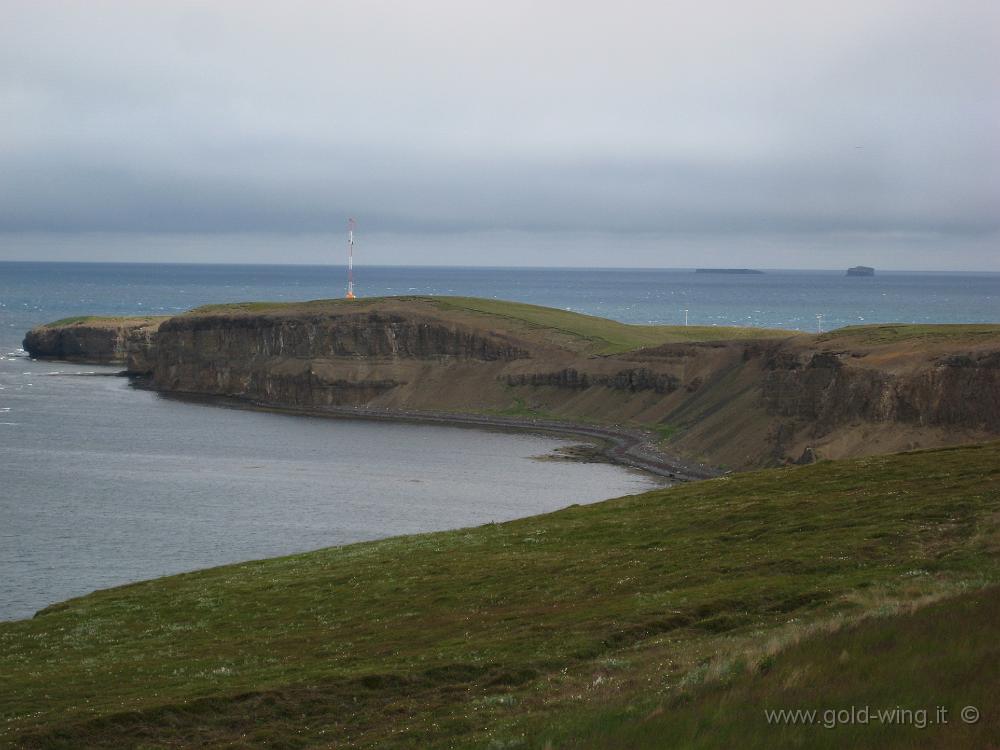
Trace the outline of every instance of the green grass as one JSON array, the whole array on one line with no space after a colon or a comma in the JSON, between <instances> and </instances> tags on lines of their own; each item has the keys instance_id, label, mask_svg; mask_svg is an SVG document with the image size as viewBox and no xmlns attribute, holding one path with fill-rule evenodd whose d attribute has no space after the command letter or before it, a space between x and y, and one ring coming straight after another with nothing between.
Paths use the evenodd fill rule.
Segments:
<instances>
[{"instance_id":1,"label":"green grass","mask_svg":"<svg viewBox=\"0 0 1000 750\"><path fill-rule=\"evenodd\" d=\"M530 330L559 333L583 341L591 354L608 355L669 343L784 337L795 335L792 331L749 327L633 325L570 311L515 302L467 297L441 296L428 297L402 296L361 299L352 301L340 299L285 303L251 302L204 306L193 310L189 314L223 314L320 312L324 310L363 309L387 303L414 303L432 306L438 310L475 314L505 321Z\"/></svg>"},{"instance_id":2,"label":"green grass","mask_svg":"<svg viewBox=\"0 0 1000 750\"><path fill-rule=\"evenodd\" d=\"M475 410L469 413L480 414L486 416L517 417L534 420L545 420L565 423L569 421L566 416L532 406L519 396L512 396L510 405L504 408ZM572 424L586 424L601 425L602 421L585 417L572 417Z\"/></svg>"},{"instance_id":3,"label":"green grass","mask_svg":"<svg viewBox=\"0 0 1000 750\"><path fill-rule=\"evenodd\" d=\"M665 443L668 442L678 435L682 428L676 424L670 424L659 423L651 426L651 428L658 436L660 441Z\"/></svg>"},{"instance_id":4,"label":"green grass","mask_svg":"<svg viewBox=\"0 0 1000 750\"><path fill-rule=\"evenodd\" d=\"M76 316L74 317L69 317L46 323L45 327L49 328L62 327L82 324L112 326L119 326L129 324L135 324L150 323L165 320L170 316L128 316L124 317L102 316Z\"/></svg>"},{"instance_id":5,"label":"green grass","mask_svg":"<svg viewBox=\"0 0 1000 750\"><path fill-rule=\"evenodd\" d=\"M875 345L911 341L933 342L968 341L972 343L1000 339L1000 324L881 324L877 325L851 326L836 329L818 337L817 341L836 341L844 339L850 339L857 343Z\"/></svg>"},{"instance_id":6,"label":"green grass","mask_svg":"<svg viewBox=\"0 0 1000 750\"><path fill-rule=\"evenodd\" d=\"M589 750L627 748L760 748L791 747L836 750L840 748L987 748L995 741L1000 723L1000 647L995 628L1000 619L1000 587L975 591L909 611L847 624L833 623L783 650L751 662L740 660L711 665L712 678L661 701L635 701L583 712L575 711L561 718L562 727L542 726L533 729L530 747L565 746ZM774 711L813 712L798 715L795 723ZM960 713L969 705L979 710L977 715Z\"/></svg>"},{"instance_id":7,"label":"green grass","mask_svg":"<svg viewBox=\"0 0 1000 750\"><path fill-rule=\"evenodd\" d=\"M43 748L380 746L385 747L515 747L554 731L556 737L597 736L589 718L617 704L662 702L685 688L707 661L740 658L779 633L978 583L999 580L1000 443L742 474L475 529L405 537L208 570L104 591L50 608L32 620L0 624L0 743Z\"/></svg>"},{"instance_id":8,"label":"green grass","mask_svg":"<svg viewBox=\"0 0 1000 750\"><path fill-rule=\"evenodd\" d=\"M609 355L669 343L775 337L786 337L794 333L784 330L744 327L700 326L630 325L607 319L559 309L506 301L464 297L440 297L432 298L441 308L469 311L508 319L540 328L555 330L590 341L595 354Z\"/></svg>"},{"instance_id":9,"label":"green grass","mask_svg":"<svg viewBox=\"0 0 1000 750\"><path fill-rule=\"evenodd\" d=\"M514 397L511 406L504 409L494 410L489 411L488 413L500 416L510 416L532 418L538 418L540 415L540 411L532 407L528 406L524 399L520 397Z\"/></svg>"},{"instance_id":10,"label":"green grass","mask_svg":"<svg viewBox=\"0 0 1000 750\"><path fill-rule=\"evenodd\" d=\"M211 304L200 306L189 311L184 315L227 314L277 314L316 313L377 307L383 304L395 302L421 302L431 298L409 296L400 296L396 297L370 297L348 300L343 298L321 299L305 301L276 302L272 301L252 301Z\"/></svg>"},{"instance_id":11,"label":"green grass","mask_svg":"<svg viewBox=\"0 0 1000 750\"><path fill-rule=\"evenodd\" d=\"M94 316L77 316L73 317L69 317L50 322L45 324L45 327L56 327L72 325L92 321L98 318Z\"/></svg>"},{"instance_id":12,"label":"green grass","mask_svg":"<svg viewBox=\"0 0 1000 750\"><path fill-rule=\"evenodd\" d=\"M333 299L329 300L317 300L302 302L270 302L264 301L209 304L194 308L183 314L188 315L259 313L285 313L299 311L320 311L331 308L354 306L359 306L357 302L342 300ZM365 302L377 301L382 298L374 298Z\"/></svg>"}]
</instances>

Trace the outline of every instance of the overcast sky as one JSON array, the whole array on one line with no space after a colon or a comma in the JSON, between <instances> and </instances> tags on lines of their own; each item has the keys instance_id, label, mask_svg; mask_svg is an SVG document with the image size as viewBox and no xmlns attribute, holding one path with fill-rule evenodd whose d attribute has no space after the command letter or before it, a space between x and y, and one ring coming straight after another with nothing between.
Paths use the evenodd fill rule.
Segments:
<instances>
[{"instance_id":1,"label":"overcast sky","mask_svg":"<svg viewBox=\"0 0 1000 750\"><path fill-rule=\"evenodd\" d=\"M375 263L454 263L484 265L734 266L832 268L863 262L890 269L1000 269L1000 1L951 0L604 2L535 0L352 2L5 0L0 4L0 259L321 262L340 252L346 216L358 218L360 260Z\"/></svg>"}]
</instances>

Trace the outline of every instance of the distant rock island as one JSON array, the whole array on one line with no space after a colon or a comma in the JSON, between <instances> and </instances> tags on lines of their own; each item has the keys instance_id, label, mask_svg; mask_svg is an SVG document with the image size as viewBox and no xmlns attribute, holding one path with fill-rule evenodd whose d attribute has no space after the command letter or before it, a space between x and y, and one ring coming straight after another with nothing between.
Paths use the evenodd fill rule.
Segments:
<instances>
[{"instance_id":1,"label":"distant rock island","mask_svg":"<svg viewBox=\"0 0 1000 750\"><path fill-rule=\"evenodd\" d=\"M875 270L873 267L863 266L855 266L847 269L846 276L875 276Z\"/></svg>"},{"instance_id":2,"label":"distant rock island","mask_svg":"<svg viewBox=\"0 0 1000 750\"><path fill-rule=\"evenodd\" d=\"M751 269L727 268L699 268L695 270L696 273L717 274L763 274L763 271Z\"/></svg>"}]
</instances>

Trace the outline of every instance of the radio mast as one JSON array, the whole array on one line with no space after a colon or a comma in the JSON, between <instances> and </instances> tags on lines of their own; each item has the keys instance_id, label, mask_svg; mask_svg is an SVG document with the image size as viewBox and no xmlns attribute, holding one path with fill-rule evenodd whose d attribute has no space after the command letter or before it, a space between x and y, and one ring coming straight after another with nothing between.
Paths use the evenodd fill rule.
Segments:
<instances>
[{"instance_id":1,"label":"radio mast","mask_svg":"<svg viewBox=\"0 0 1000 750\"><path fill-rule=\"evenodd\" d=\"M346 296L347 299L355 299L353 273L354 230L356 223L353 218L349 218L348 223L348 284Z\"/></svg>"}]
</instances>

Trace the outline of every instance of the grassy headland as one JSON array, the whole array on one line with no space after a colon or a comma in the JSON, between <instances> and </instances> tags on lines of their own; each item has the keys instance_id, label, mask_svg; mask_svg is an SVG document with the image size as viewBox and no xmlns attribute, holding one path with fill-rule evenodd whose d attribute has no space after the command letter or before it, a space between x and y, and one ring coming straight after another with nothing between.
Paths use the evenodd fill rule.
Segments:
<instances>
[{"instance_id":1,"label":"grassy headland","mask_svg":"<svg viewBox=\"0 0 1000 750\"><path fill-rule=\"evenodd\" d=\"M761 672L782 676L766 683L777 702L803 668L821 686L842 670L838 645L810 647L809 635L1000 581L1000 443L753 472L478 528L393 539L202 571L103 591L50 608L31 620L0 624L1 742L26 747L413 747L578 745L664 747L664 731L702 731L695 708L678 710L678 698L711 708L721 702L718 737L732 738L743 721L758 721L747 736L775 737L755 713ZM935 664L942 703L968 698L996 722L996 691L966 691L969 660L985 653L986 640L966 635L987 620L948 615L946 600L927 614L937 625L913 625L916 641L932 648L939 637L966 640L950 673L948 661L880 645L879 628L898 628L889 619L842 630L843 648L884 681L892 663L875 669L872 648L891 654L903 671L897 703L924 694L909 690L919 664ZM883 735L881 746L907 746L912 734ZM630 725L651 713L653 724ZM974 605L955 604L958 616ZM718 693L721 677L732 692Z\"/></svg>"},{"instance_id":2,"label":"grassy headland","mask_svg":"<svg viewBox=\"0 0 1000 750\"><path fill-rule=\"evenodd\" d=\"M385 310L426 308L450 313L482 325L494 324L551 343L566 344L564 337L575 340L576 348L595 355L610 355L670 343L788 337L796 333L787 330L731 326L679 326L627 324L608 319L565 310L510 301L454 296L401 296L368 298L356 300L322 300L284 303L252 302L203 306L192 310L190 314L284 314L335 312L376 309Z\"/></svg>"}]
</instances>

